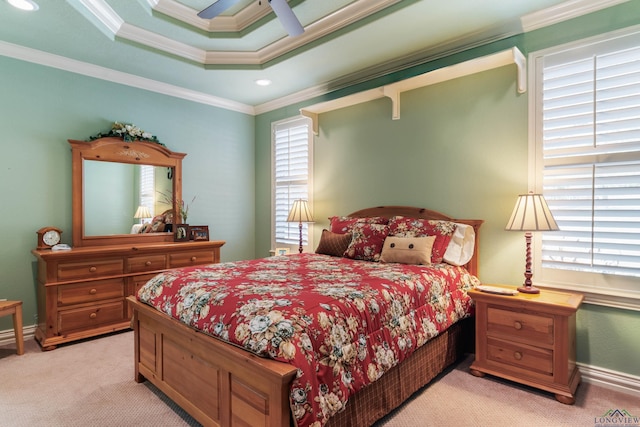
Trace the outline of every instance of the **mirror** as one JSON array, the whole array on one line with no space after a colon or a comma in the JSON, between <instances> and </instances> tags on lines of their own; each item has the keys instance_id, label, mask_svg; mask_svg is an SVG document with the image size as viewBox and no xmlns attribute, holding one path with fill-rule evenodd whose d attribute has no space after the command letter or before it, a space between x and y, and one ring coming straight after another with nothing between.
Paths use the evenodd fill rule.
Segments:
<instances>
[{"instance_id":1,"label":"mirror","mask_svg":"<svg viewBox=\"0 0 640 427\"><path fill-rule=\"evenodd\" d=\"M159 144L151 142L126 142L119 138L108 137L98 139L91 142L68 140L72 147L73 223L72 237L74 246L95 246L115 244L134 244L173 241L173 234L164 230L164 223L159 232L148 232L150 227L141 226L141 219L133 218L142 199L149 208L151 217L142 219L149 224L153 216L169 213L168 217L172 217L177 208L176 202L181 200L182 159L186 154L172 152ZM140 233L141 228L146 232Z\"/></svg>"},{"instance_id":2,"label":"mirror","mask_svg":"<svg viewBox=\"0 0 640 427\"><path fill-rule=\"evenodd\" d=\"M84 204L84 236L92 236L122 234L127 234L143 231L142 223L150 223L153 218L166 212L172 210L171 202L173 193L171 174L166 172L172 170L162 166L158 166L84 160L83 192ZM142 204L149 209L149 216L144 218L134 218L136 211ZM165 232L167 227L162 227Z\"/></svg>"}]
</instances>

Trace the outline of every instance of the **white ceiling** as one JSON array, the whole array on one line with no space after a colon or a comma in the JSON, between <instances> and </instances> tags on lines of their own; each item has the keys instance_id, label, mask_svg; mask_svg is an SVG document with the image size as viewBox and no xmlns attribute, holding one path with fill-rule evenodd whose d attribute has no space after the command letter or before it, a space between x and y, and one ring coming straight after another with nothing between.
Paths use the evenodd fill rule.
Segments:
<instances>
[{"instance_id":1,"label":"white ceiling","mask_svg":"<svg viewBox=\"0 0 640 427\"><path fill-rule=\"evenodd\" d=\"M623 0L289 0L294 12L305 28L305 33L297 38L288 36L271 10L267 0L240 0L238 4L213 20L201 20L196 13L211 4L214 0L35 0L41 8L34 12L21 11L0 0L0 54L165 93L249 113L260 112L323 93L431 58L437 55L515 34L619 3ZM268 79L273 82L269 87L255 85L256 79Z\"/></svg>"}]
</instances>

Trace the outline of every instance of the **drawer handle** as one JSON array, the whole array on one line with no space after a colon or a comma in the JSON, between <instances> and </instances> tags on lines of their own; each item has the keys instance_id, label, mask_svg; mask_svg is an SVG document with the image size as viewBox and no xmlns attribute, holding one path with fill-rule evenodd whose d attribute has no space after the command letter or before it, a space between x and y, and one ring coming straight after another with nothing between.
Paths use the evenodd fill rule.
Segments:
<instances>
[{"instance_id":1,"label":"drawer handle","mask_svg":"<svg viewBox=\"0 0 640 427\"><path fill-rule=\"evenodd\" d=\"M93 266L89 268L89 272L93 273L97 271L97 268L94 266Z\"/></svg>"},{"instance_id":2,"label":"drawer handle","mask_svg":"<svg viewBox=\"0 0 640 427\"><path fill-rule=\"evenodd\" d=\"M192 262L194 262L198 259L197 258L196 256L192 256L191 259Z\"/></svg>"},{"instance_id":3,"label":"drawer handle","mask_svg":"<svg viewBox=\"0 0 640 427\"><path fill-rule=\"evenodd\" d=\"M94 288L93 288L88 292L92 295L95 295L97 292L98 291Z\"/></svg>"},{"instance_id":4,"label":"drawer handle","mask_svg":"<svg viewBox=\"0 0 640 427\"><path fill-rule=\"evenodd\" d=\"M89 317L91 318L89 319L95 319L97 317L97 313L93 312L95 313L91 313Z\"/></svg>"},{"instance_id":5,"label":"drawer handle","mask_svg":"<svg viewBox=\"0 0 640 427\"><path fill-rule=\"evenodd\" d=\"M517 360L521 360L522 358L522 353L518 351L514 352L514 358Z\"/></svg>"},{"instance_id":6,"label":"drawer handle","mask_svg":"<svg viewBox=\"0 0 640 427\"><path fill-rule=\"evenodd\" d=\"M521 330L522 328L522 323L519 321L515 321L514 324L514 328L517 330Z\"/></svg>"},{"instance_id":7,"label":"drawer handle","mask_svg":"<svg viewBox=\"0 0 640 427\"><path fill-rule=\"evenodd\" d=\"M145 264L145 266L150 266L152 264L151 261L146 261Z\"/></svg>"}]
</instances>

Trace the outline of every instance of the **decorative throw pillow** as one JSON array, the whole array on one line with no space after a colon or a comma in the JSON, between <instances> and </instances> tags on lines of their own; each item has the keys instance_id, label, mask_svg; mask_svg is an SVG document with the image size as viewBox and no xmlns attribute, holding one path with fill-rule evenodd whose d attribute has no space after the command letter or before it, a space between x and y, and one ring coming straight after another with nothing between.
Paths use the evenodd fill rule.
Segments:
<instances>
[{"instance_id":1,"label":"decorative throw pillow","mask_svg":"<svg viewBox=\"0 0 640 427\"><path fill-rule=\"evenodd\" d=\"M475 232L472 226L464 224L456 224L457 226L455 231L443 257L443 261L456 266L463 266L469 262L473 255L475 247Z\"/></svg>"},{"instance_id":2,"label":"decorative throw pillow","mask_svg":"<svg viewBox=\"0 0 640 427\"><path fill-rule=\"evenodd\" d=\"M378 261L386 238L388 234L388 226L383 224L354 223L352 230L353 235L349 245L343 256L352 259L370 261Z\"/></svg>"},{"instance_id":3,"label":"decorative throw pillow","mask_svg":"<svg viewBox=\"0 0 640 427\"><path fill-rule=\"evenodd\" d=\"M350 232L354 225L358 223L379 224L388 224L389 220L384 217L360 217L338 216L329 217L330 223L330 231L334 233L344 234Z\"/></svg>"},{"instance_id":4,"label":"decorative throw pillow","mask_svg":"<svg viewBox=\"0 0 640 427\"><path fill-rule=\"evenodd\" d=\"M380 258L380 262L391 263L401 263L405 264L426 265L431 264L431 258L432 248L437 236L415 237L402 237L388 236L385 240Z\"/></svg>"},{"instance_id":5,"label":"decorative throw pillow","mask_svg":"<svg viewBox=\"0 0 640 427\"><path fill-rule=\"evenodd\" d=\"M436 238L432 249L431 262L434 264L441 263L450 241L456 228L456 224L452 222L441 220L432 220L420 219L397 216L389 220L389 235L403 237L414 237L435 236Z\"/></svg>"},{"instance_id":6,"label":"decorative throw pillow","mask_svg":"<svg viewBox=\"0 0 640 427\"><path fill-rule=\"evenodd\" d=\"M323 229L318 247L315 252L319 254L323 254L332 256L341 257L347 249L352 238L352 234L350 233L343 234L333 233L329 230Z\"/></svg>"}]
</instances>

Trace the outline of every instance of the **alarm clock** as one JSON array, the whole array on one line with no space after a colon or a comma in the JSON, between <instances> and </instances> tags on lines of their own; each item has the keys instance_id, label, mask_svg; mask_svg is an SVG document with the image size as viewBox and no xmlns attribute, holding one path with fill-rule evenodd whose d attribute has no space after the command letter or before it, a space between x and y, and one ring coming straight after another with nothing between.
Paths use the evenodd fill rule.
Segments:
<instances>
[{"instance_id":1,"label":"alarm clock","mask_svg":"<svg viewBox=\"0 0 640 427\"><path fill-rule=\"evenodd\" d=\"M48 227L44 227L37 231L37 250L50 249L54 246L61 242L61 238L62 230L55 227Z\"/></svg>"}]
</instances>

